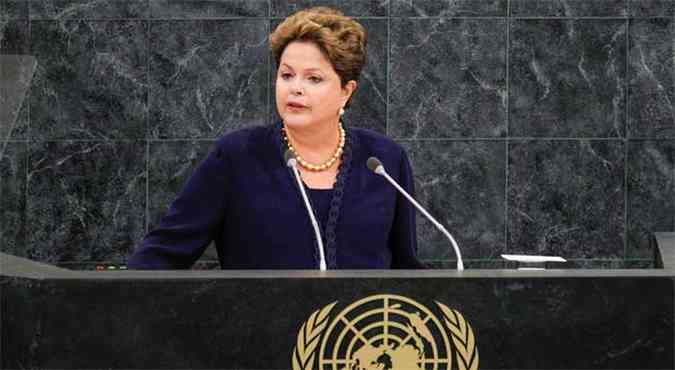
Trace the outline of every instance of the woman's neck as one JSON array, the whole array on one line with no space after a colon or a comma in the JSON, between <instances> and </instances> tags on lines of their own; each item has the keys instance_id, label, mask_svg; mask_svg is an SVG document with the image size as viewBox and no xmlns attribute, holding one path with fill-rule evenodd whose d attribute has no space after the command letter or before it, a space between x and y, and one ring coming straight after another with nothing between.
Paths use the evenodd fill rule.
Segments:
<instances>
[{"instance_id":1,"label":"woman's neck","mask_svg":"<svg viewBox=\"0 0 675 370\"><path fill-rule=\"evenodd\" d=\"M290 140L296 151L300 153L306 160L318 162L324 161L332 155L337 147L340 139L339 134L339 121L335 120L334 122L317 124L314 124L309 127L297 128L292 128L284 124L285 129Z\"/></svg>"}]
</instances>

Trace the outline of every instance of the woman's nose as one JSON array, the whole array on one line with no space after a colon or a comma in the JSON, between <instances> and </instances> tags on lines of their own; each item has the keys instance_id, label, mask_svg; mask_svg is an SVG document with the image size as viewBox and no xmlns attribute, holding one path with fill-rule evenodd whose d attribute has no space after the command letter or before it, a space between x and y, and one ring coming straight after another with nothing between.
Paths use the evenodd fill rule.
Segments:
<instances>
[{"instance_id":1,"label":"woman's nose","mask_svg":"<svg viewBox=\"0 0 675 370\"><path fill-rule=\"evenodd\" d=\"M299 79L294 79L294 80L291 85L291 93L294 95L303 95L303 88Z\"/></svg>"}]
</instances>

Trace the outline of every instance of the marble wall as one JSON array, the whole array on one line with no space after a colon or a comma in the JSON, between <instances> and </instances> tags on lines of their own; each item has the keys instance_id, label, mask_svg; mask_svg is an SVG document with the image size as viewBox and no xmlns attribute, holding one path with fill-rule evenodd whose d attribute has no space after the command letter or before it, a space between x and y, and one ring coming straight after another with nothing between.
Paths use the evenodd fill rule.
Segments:
<instances>
[{"instance_id":1,"label":"marble wall","mask_svg":"<svg viewBox=\"0 0 675 370\"><path fill-rule=\"evenodd\" d=\"M640 267L650 264L649 232L675 230L675 0L210 0L0 0L0 54L34 55L38 63L29 93L8 136L0 139L0 248L5 252L71 268L87 269L101 263L122 264L146 231L156 225L176 193L219 136L251 122L275 118L272 82L274 67L267 49L267 33L285 16L307 5L332 5L359 19L369 32L369 58L356 100L345 118L349 125L369 128L393 137L407 149L415 170L417 196L459 240L468 267L499 267L501 253L538 253L564 255L580 268ZM420 256L437 267L454 266L450 246L429 222L419 219ZM215 255L210 248L195 268L215 267Z\"/></svg>"}]
</instances>

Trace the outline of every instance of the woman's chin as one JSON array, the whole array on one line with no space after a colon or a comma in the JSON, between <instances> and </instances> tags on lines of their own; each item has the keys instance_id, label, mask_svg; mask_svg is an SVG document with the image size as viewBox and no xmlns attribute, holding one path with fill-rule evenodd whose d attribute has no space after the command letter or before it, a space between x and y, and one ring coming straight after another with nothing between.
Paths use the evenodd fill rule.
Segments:
<instances>
[{"instance_id":1,"label":"woman's chin","mask_svg":"<svg viewBox=\"0 0 675 370\"><path fill-rule=\"evenodd\" d=\"M293 127L302 127L307 126L311 124L311 120L308 117L296 114L286 114L283 116L283 120L286 125Z\"/></svg>"}]
</instances>

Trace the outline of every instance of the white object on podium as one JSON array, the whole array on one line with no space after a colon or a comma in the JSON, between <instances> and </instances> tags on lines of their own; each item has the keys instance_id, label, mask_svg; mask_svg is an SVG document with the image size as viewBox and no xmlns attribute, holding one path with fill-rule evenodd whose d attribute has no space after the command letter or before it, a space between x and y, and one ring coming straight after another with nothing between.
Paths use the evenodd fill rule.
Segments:
<instances>
[{"instance_id":1,"label":"white object on podium","mask_svg":"<svg viewBox=\"0 0 675 370\"><path fill-rule=\"evenodd\" d=\"M544 270L545 268L538 265L544 266L543 265L548 262L556 262L558 263L567 262L566 259L559 256L528 255L520 255L502 254L501 257L509 261L515 261L521 264L530 265L525 267L518 267L518 270Z\"/></svg>"}]
</instances>

